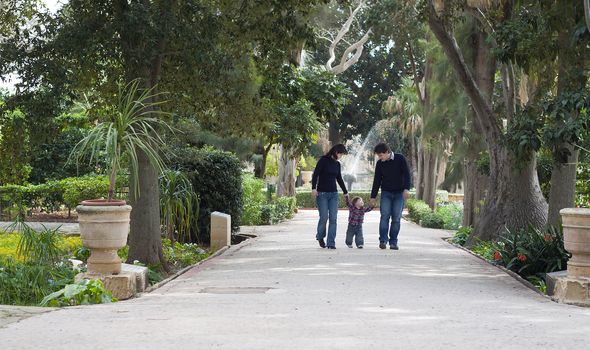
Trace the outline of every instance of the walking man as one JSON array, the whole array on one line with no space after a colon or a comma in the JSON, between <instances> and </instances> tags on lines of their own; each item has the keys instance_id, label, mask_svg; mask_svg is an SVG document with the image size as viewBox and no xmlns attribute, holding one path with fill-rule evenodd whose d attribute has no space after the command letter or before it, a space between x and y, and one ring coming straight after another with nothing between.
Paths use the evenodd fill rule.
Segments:
<instances>
[{"instance_id":1,"label":"walking man","mask_svg":"<svg viewBox=\"0 0 590 350\"><path fill-rule=\"evenodd\" d=\"M404 200L409 199L409 191L411 184L409 167L405 158L402 154L396 154L391 151L387 144L380 143L374 147L374 152L379 159L376 164L370 202L372 206L376 206L376 198L379 190L381 187L380 213L381 215L379 229L379 247L384 250L388 241L391 249L398 250L398 236L400 229L400 222L404 205Z\"/></svg>"}]
</instances>

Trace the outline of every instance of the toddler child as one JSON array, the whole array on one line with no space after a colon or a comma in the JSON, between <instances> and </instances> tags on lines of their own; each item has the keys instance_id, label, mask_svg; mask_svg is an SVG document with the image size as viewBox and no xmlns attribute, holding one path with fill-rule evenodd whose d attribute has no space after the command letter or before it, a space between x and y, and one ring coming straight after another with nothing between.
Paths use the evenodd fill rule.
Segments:
<instances>
[{"instance_id":1,"label":"toddler child","mask_svg":"<svg viewBox=\"0 0 590 350\"><path fill-rule=\"evenodd\" d=\"M349 222L346 234L346 239L345 244L350 248L352 248L352 242L354 237L357 248L362 249L364 244L363 232L362 231L362 226L365 213L370 211L375 207L368 205L370 206L365 207L362 197L355 197L350 201L349 197L345 196L347 206L349 209Z\"/></svg>"}]
</instances>

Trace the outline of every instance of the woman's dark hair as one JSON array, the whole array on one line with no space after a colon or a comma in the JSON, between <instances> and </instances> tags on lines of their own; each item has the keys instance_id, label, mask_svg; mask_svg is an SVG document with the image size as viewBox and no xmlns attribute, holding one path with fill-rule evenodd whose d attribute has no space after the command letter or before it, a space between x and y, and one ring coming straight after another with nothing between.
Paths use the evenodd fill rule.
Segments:
<instances>
[{"instance_id":1,"label":"woman's dark hair","mask_svg":"<svg viewBox=\"0 0 590 350\"><path fill-rule=\"evenodd\" d=\"M346 154L348 153L345 146L342 144L337 144L333 146L326 155L327 156L336 159L336 155L340 153L341 154Z\"/></svg>"},{"instance_id":2,"label":"woman's dark hair","mask_svg":"<svg viewBox=\"0 0 590 350\"><path fill-rule=\"evenodd\" d=\"M385 143L380 143L376 145L374 149L374 153L379 154L386 153L390 153L390 149L388 145Z\"/></svg>"}]
</instances>

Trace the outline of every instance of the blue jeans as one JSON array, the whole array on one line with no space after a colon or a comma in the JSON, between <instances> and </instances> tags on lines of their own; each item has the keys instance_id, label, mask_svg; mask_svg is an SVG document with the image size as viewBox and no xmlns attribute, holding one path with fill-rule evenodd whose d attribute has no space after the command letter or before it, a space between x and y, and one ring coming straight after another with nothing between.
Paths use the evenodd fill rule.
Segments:
<instances>
[{"instance_id":1,"label":"blue jeans","mask_svg":"<svg viewBox=\"0 0 590 350\"><path fill-rule=\"evenodd\" d=\"M326 224L329 219L328 235L326 245L329 247L335 247L335 242L337 226L337 217L339 197L337 192L319 192L316 201L320 217L318 222L316 239L323 239L326 235Z\"/></svg>"},{"instance_id":2,"label":"blue jeans","mask_svg":"<svg viewBox=\"0 0 590 350\"><path fill-rule=\"evenodd\" d=\"M381 243L385 243L389 242L390 245L397 245L400 228L400 222L404 205L403 192L394 192L382 191L380 202L380 213L381 215L379 229L379 239Z\"/></svg>"}]
</instances>

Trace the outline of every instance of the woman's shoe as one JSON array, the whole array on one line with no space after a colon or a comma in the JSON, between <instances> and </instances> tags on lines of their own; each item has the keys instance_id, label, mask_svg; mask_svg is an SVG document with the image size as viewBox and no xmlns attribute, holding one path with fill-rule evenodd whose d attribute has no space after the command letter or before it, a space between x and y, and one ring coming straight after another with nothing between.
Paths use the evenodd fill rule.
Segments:
<instances>
[{"instance_id":1,"label":"woman's shoe","mask_svg":"<svg viewBox=\"0 0 590 350\"><path fill-rule=\"evenodd\" d=\"M319 244L319 245L321 248L325 248L326 246L324 240L325 239L319 239L317 240Z\"/></svg>"},{"instance_id":2,"label":"woman's shoe","mask_svg":"<svg viewBox=\"0 0 590 350\"><path fill-rule=\"evenodd\" d=\"M327 249L336 249L336 247L334 246L328 246Z\"/></svg>"}]
</instances>

